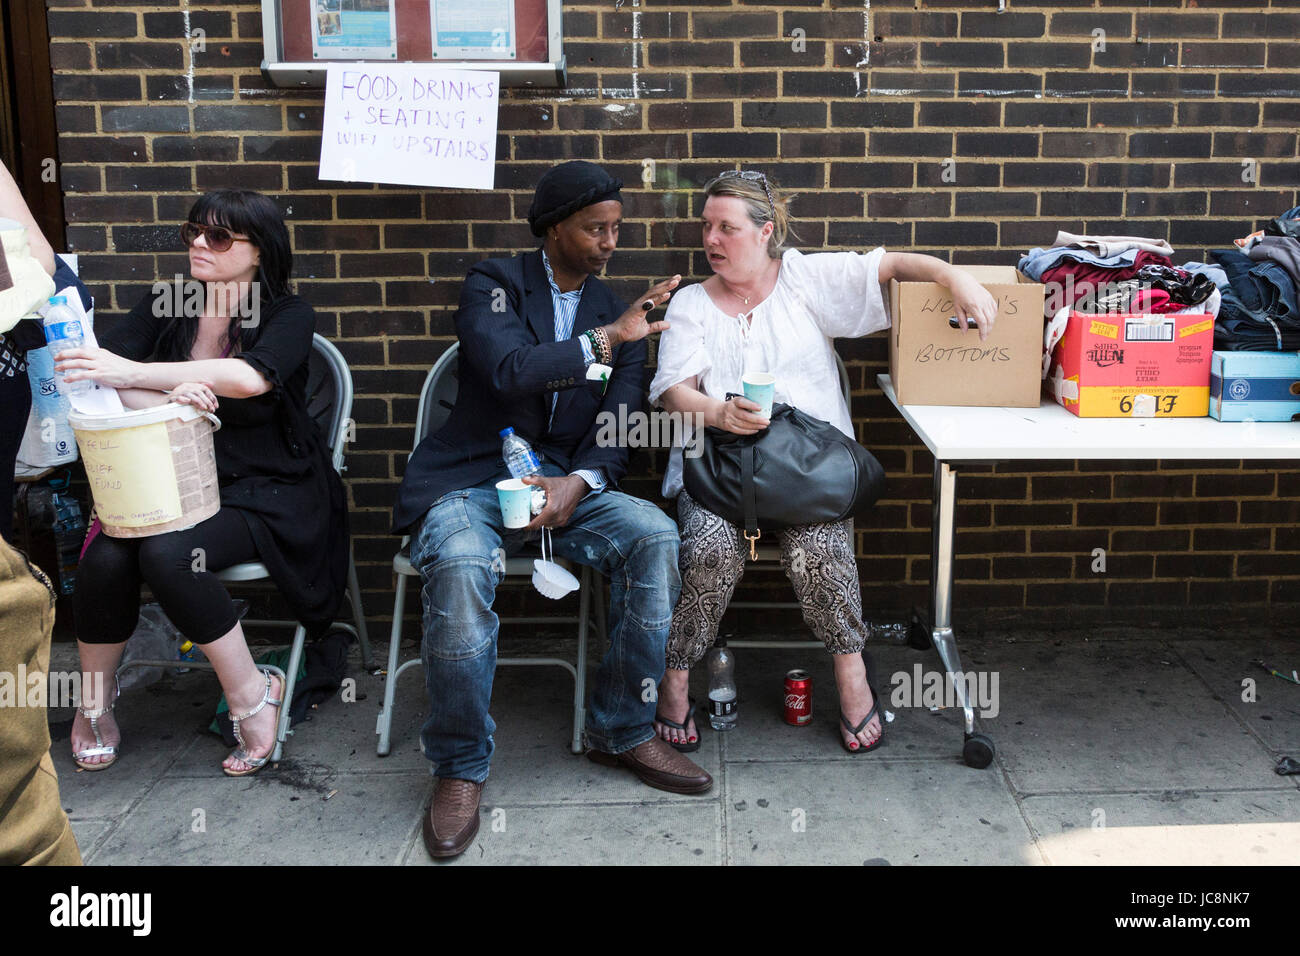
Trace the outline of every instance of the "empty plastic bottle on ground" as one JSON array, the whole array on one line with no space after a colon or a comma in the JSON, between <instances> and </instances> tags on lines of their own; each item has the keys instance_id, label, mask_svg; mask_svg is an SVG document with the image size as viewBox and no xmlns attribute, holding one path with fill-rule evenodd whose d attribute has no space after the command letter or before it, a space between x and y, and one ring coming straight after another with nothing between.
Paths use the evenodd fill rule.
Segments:
<instances>
[{"instance_id":1,"label":"empty plastic bottle on ground","mask_svg":"<svg viewBox=\"0 0 1300 956\"><path fill-rule=\"evenodd\" d=\"M175 669L175 674L181 674L188 673L193 669L187 665L197 660L198 652L196 646L186 638L180 645L178 652L178 657L179 665Z\"/></svg>"},{"instance_id":2,"label":"empty plastic bottle on ground","mask_svg":"<svg viewBox=\"0 0 1300 956\"><path fill-rule=\"evenodd\" d=\"M717 731L731 730L735 727L737 719L737 695L735 677L734 655L728 650L725 641L717 641L708 654L706 661L709 682L708 687L709 717L712 728Z\"/></svg>"},{"instance_id":3,"label":"empty plastic bottle on ground","mask_svg":"<svg viewBox=\"0 0 1300 956\"><path fill-rule=\"evenodd\" d=\"M527 476L541 476L540 463L539 458L525 439L515 433L511 426L499 431L499 435L503 440L503 458L510 473L515 478L523 478ZM541 486L533 486L531 510L533 514L539 514L545 504L545 494Z\"/></svg>"},{"instance_id":4,"label":"empty plastic bottle on ground","mask_svg":"<svg viewBox=\"0 0 1300 956\"><path fill-rule=\"evenodd\" d=\"M43 320L44 331L51 358L56 360L60 352L84 346L86 338L82 320L67 304L66 296L58 295L48 299L50 306ZM57 390L66 397L85 394L94 388L93 380L85 379L69 383L64 380L65 373L56 370L54 374Z\"/></svg>"}]
</instances>

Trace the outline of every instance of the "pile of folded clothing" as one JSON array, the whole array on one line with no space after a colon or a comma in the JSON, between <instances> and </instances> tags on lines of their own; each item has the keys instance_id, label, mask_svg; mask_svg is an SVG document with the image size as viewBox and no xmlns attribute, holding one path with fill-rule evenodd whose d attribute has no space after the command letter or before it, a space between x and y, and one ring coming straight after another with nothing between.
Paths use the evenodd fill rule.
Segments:
<instances>
[{"instance_id":1,"label":"pile of folded clothing","mask_svg":"<svg viewBox=\"0 0 1300 956\"><path fill-rule=\"evenodd\" d=\"M1166 240L1131 236L1090 236L1059 232L1052 247L1031 249L1018 263L1022 274L1049 287L1045 299L1045 317L1052 319L1063 309L1092 313L1138 312L1151 313L1186 311L1196 307L1213 314L1217 306L1216 287L1227 284L1226 274L1216 267L1194 262L1175 268L1172 263L1173 249Z\"/></svg>"},{"instance_id":2,"label":"pile of folded clothing","mask_svg":"<svg viewBox=\"0 0 1300 956\"><path fill-rule=\"evenodd\" d=\"M1227 351L1300 351L1300 209L1299 205L1271 221L1261 230L1235 241L1236 248L1211 253L1224 270L1227 282L1215 328L1215 349Z\"/></svg>"},{"instance_id":3,"label":"pile of folded clothing","mask_svg":"<svg viewBox=\"0 0 1300 956\"><path fill-rule=\"evenodd\" d=\"M1044 377L1047 371L1053 349L1065 331L1071 311L1094 314L1105 313L1218 314L1221 299L1220 286L1227 287L1227 273L1215 266L1192 262L1176 268L1172 263L1173 249L1166 240L1142 237L1077 235L1061 231L1050 248L1034 248L1019 261L1018 268L1027 277L1048 286L1045 294Z\"/></svg>"}]
</instances>

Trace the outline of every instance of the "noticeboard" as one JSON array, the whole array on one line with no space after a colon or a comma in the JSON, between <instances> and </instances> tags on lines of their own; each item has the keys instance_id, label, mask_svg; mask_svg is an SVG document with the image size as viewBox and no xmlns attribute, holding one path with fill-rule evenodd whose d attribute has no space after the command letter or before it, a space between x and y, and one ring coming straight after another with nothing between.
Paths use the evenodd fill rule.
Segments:
<instances>
[{"instance_id":1,"label":"noticeboard","mask_svg":"<svg viewBox=\"0 0 1300 956\"><path fill-rule=\"evenodd\" d=\"M325 66L332 61L437 63L462 69L489 69L498 72L503 86L559 87L565 83L560 0L262 0L264 47L263 73L279 87L319 87L325 84Z\"/></svg>"}]
</instances>

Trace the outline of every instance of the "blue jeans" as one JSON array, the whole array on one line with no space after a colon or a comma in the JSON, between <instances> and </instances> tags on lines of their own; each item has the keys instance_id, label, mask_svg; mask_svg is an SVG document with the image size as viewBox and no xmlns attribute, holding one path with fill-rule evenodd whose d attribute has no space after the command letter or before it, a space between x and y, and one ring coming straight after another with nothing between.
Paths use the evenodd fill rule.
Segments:
<instances>
[{"instance_id":1,"label":"blue jeans","mask_svg":"<svg viewBox=\"0 0 1300 956\"><path fill-rule=\"evenodd\" d=\"M504 560L537 536L503 528L494 478L477 487L448 493L429 507L412 546L411 559L422 578L423 634L422 657L431 713L421 732L424 755L436 765L435 776L483 782L489 774L495 724L488 712L497 654L498 618L492 609L496 588L504 578ZM602 659L590 695L585 728L589 746L610 753L625 752L652 738L656 706L654 693L664 673L667 634L680 589L678 565L679 538L675 522L649 502L609 489L579 501L568 524L550 532L556 555L593 568L610 578L609 646ZM560 474L560 469L545 464L544 474Z\"/></svg>"}]
</instances>

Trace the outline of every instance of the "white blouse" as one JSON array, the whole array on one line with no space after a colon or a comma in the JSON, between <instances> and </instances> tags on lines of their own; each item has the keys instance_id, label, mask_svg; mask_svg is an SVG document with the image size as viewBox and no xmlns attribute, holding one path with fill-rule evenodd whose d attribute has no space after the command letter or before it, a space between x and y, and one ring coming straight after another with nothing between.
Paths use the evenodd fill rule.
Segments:
<instances>
[{"instance_id":1,"label":"white blouse","mask_svg":"<svg viewBox=\"0 0 1300 956\"><path fill-rule=\"evenodd\" d=\"M750 322L722 311L699 283L676 292L670 301L665 317L672 326L660 336L657 371L650 387L650 402L657 407L665 390L699 375L699 390L713 399L724 400L727 392L743 393L742 376L763 371L775 376L775 401L789 404L814 417L827 421L850 437L855 437L849 411L842 393L832 339L864 336L890 327L886 296L879 281L879 266L886 250L881 247L863 255L851 252L803 254L793 249L784 251L774 291L753 309ZM682 489L682 447L675 441L663 482L663 496L674 499Z\"/></svg>"}]
</instances>

